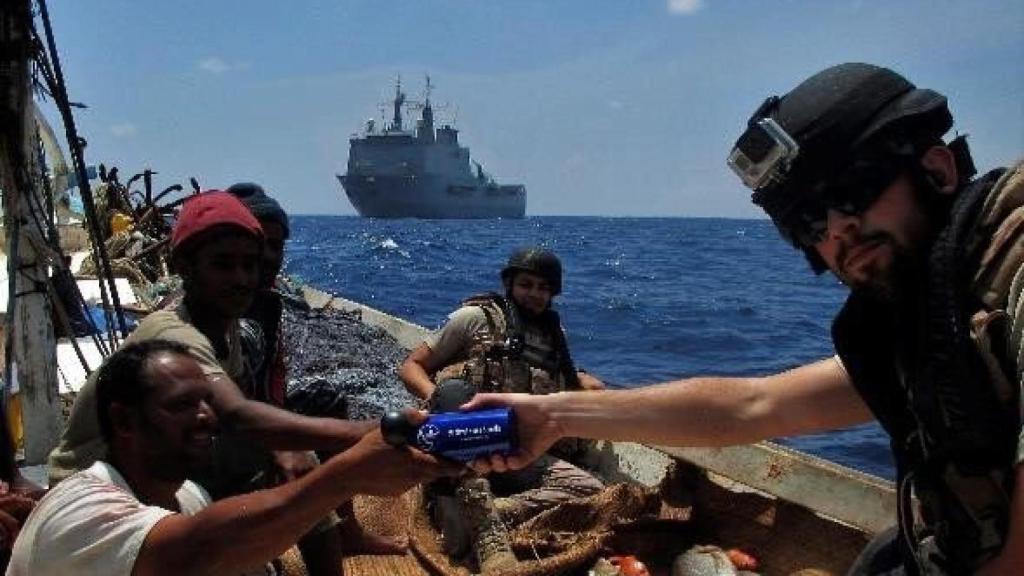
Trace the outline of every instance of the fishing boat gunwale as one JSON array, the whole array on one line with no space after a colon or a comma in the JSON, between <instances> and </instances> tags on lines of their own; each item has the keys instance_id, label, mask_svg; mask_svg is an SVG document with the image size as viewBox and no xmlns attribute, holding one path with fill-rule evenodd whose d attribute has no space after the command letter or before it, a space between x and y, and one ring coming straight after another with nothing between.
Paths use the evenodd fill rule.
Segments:
<instances>
[{"instance_id":1,"label":"fishing boat gunwale","mask_svg":"<svg viewBox=\"0 0 1024 576\"><path fill-rule=\"evenodd\" d=\"M873 536L893 525L896 517L896 496L894 482L768 441L720 448L674 447L599 441L583 460L584 464L608 482L625 482L653 486L659 485L674 465L682 468L689 479L695 498L707 498L706 513L730 518L714 522L726 536L730 531L742 532L751 540L757 539L761 550L768 548L782 555L805 555L808 565L826 565L842 574L863 547ZM412 322L360 303L304 285L303 298L315 309L330 308L356 315L363 324L380 328L391 336L403 347L411 350L421 343L430 330ZM790 558L785 562L792 567L801 561ZM745 524L760 526L748 529Z\"/></svg>"}]
</instances>

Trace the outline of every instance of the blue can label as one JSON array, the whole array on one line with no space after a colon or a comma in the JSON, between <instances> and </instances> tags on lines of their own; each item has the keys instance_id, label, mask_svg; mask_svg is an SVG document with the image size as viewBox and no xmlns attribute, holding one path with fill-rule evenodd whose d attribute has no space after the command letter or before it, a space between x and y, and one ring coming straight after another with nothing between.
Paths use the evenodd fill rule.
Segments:
<instances>
[{"instance_id":1,"label":"blue can label","mask_svg":"<svg viewBox=\"0 0 1024 576\"><path fill-rule=\"evenodd\" d=\"M451 459L465 462L481 456L496 454L508 455L513 451L515 442L514 418L511 408L501 408L471 412L456 412L431 415L416 433L415 444L422 450Z\"/></svg>"}]
</instances>

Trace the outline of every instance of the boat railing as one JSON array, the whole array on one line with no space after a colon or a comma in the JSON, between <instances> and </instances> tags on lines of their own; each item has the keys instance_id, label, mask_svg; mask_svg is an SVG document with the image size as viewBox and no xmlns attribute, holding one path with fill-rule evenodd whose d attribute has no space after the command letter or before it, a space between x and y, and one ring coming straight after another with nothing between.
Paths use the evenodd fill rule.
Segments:
<instances>
[{"instance_id":1,"label":"boat railing","mask_svg":"<svg viewBox=\"0 0 1024 576\"><path fill-rule=\"evenodd\" d=\"M681 460L699 467L720 483L731 483L804 507L818 514L872 534L891 526L896 516L896 500L893 482L770 442L720 448L686 448L647 446L638 444L616 442L599 444L598 460L589 463L610 479L654 484L661 480L662 472L672 460ZM329 307L358 314L364 323L381 328L395 338L401 346L411 350L421 343L429 331L424 327L359 303L306 287L304 291L305 298L313 308ZM640 469L620 470L623 462L648 462Z\"/></svg>"}]
</instances>

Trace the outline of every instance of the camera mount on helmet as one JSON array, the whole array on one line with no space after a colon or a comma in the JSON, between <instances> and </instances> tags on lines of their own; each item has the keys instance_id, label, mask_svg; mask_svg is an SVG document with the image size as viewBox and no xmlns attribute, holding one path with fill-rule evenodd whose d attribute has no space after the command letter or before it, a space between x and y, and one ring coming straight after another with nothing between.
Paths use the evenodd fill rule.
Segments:
<instances>
[{"instance_id":1,"label":"camera mount on helmet","mask_svg":"<svg viewBox=\"0 0 1024 576\"><path fill-rule=\"evenodd\" d=\"M774 96L767 99L751 118L746 131L741 135L727 160L727 164L741 179L746 186L753 190L759 190L772 183L777 184L782 182L794 160L798 157L800 150L799 144L774 119L767 115L780 99Z\"/></svg>"}]
</instances>

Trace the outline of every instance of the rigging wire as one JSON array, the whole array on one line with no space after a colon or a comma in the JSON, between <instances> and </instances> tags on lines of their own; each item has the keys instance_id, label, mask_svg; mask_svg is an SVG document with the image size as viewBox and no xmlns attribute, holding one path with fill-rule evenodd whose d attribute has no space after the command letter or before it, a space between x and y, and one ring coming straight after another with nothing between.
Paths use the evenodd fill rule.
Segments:
<instances>
[{"instance_id":1,"label":"rigging wire","mask_svg":"<svg viewBox=\"0 0 1024 576\"><path fill-rule=\"evenodd\" d=\"M74 287L73 293L77 296L77 302L91 330L91 338L103 357L109 356L110 352L102 339L98 338L99 330L88 311L88 305L76 282L71 282ZM47 247L53 252L47 260L54 269L54 274L61 274L72 275L71 271L65 264L63 260L63 253L58 244L56 247L46 241ZM33 193L25 194L30 200L29 212L37 229L41 234L42 228L38 214L41 208L39 200ZM72 341L77 351L78 346L74 339L74 331L68 331L69 337ZM79 351L79 355L84 367L88 368L87 364ZM51 292L51 305L57 304L56 300ZM41 253L40 247L35 246L37 253ZM36 283L40 283L38 279L29 278ZM52 284L52 279L47 278L46 282ZM66 314L66 309L58 312ZM61 302L61 308L63 308L63 302Z\"/></svg>"},{"instance_id":2,"label":"rigging wire","mask_svg":"<svg viewBox=\"0 0 1024 576\"><path fill-rule=\"evenodd\" d=\"M47 244L53 253L49 259L55 274L63 275L71 280L69 286L73 286L73 292L80 310L90 329L90 336L103 358L109 356L110 352L103 341L96 335L100 332L94 320L89 312L88 305L82 294L70 268L65 263L64 258L65 254L60 246L59 234L52 217L54 214L52 198L52 191L42 140L39 135L38 120L37 121L37 136L36 159L40 170L39 179L42 184L45 193L50 199L44 210L35 194L26 194L30 201L30 213L40 234L44 234L40 222L39 213L45 219L49 236ZM79 349L72 330L68 330L68 334L88 374L88 366ZM55 289L55 281L48 277L47 282ZM57 303L52 296L55 292L51 291L51 304ZM67 309L58 311L66 315ZM65 302L59 302L62 308Z\"/></svg>"},{"instance_id":3,"label":"rigging wire","mask_svg":"<svg viewBox=\"0 0 1024 576\"><path fill-rule=\"evenodd\" d=\"M19 158L16 169L18 181L25 183L21 188L26 192L20 196L28 201L28 212L36 229L26 231L26 238L32 246L37 259L43 260L57 271L69 273L63 265L62 254L58 244L56 251L47 239L42 222L40 222L41 202L36 194L35 182L25 167L25 163ZM57 296L53 281L49 276L41 279L29 274L25 265L15 268L9 267L11 286L16 286L15 274L19 274L30 282L34 289L16 294L13 288L9 288L9 308L8 317L13 317L14 302L22 296L41 291L57 314L65 329L71 336L72 345L84 369L88 373L89 365L74 336L66 310ZM14 232L17 236L12 241L11 262L18 260L12 256L17 254L22 225L31 224L19 218ZM93 338L101 352L106 352L94 334ZM38 160L42 162L41 149L37 148ZM45 179L45 164L41 164L44 181ZM78 291L79 298L84 305L84 300ZM10 373L6 379L10 382Z\"/></svg>"},{"instance_id":4,"label":"rigging wire","mask_svg":"<svg viewBox=\"0 0 1024 576\"><path fill-rule=\"evenodd\" d=\"M111 299L118 323L123 334L129 333L116 287L112 270L100 229L94 201L84 161L83 142L78 135L62 72L50 21L46 0L36 0L43 25L54 84L49 87L55 103L62 116L69 147L78 180L79 187L89 226L94 253L98 266L99 285L108 327L108 334L111 348L116 348L118 344L117 331L110 317ZM43 59L47 57L46 51L40 50L37 58Z\"/></svg>"}]
</instances>

